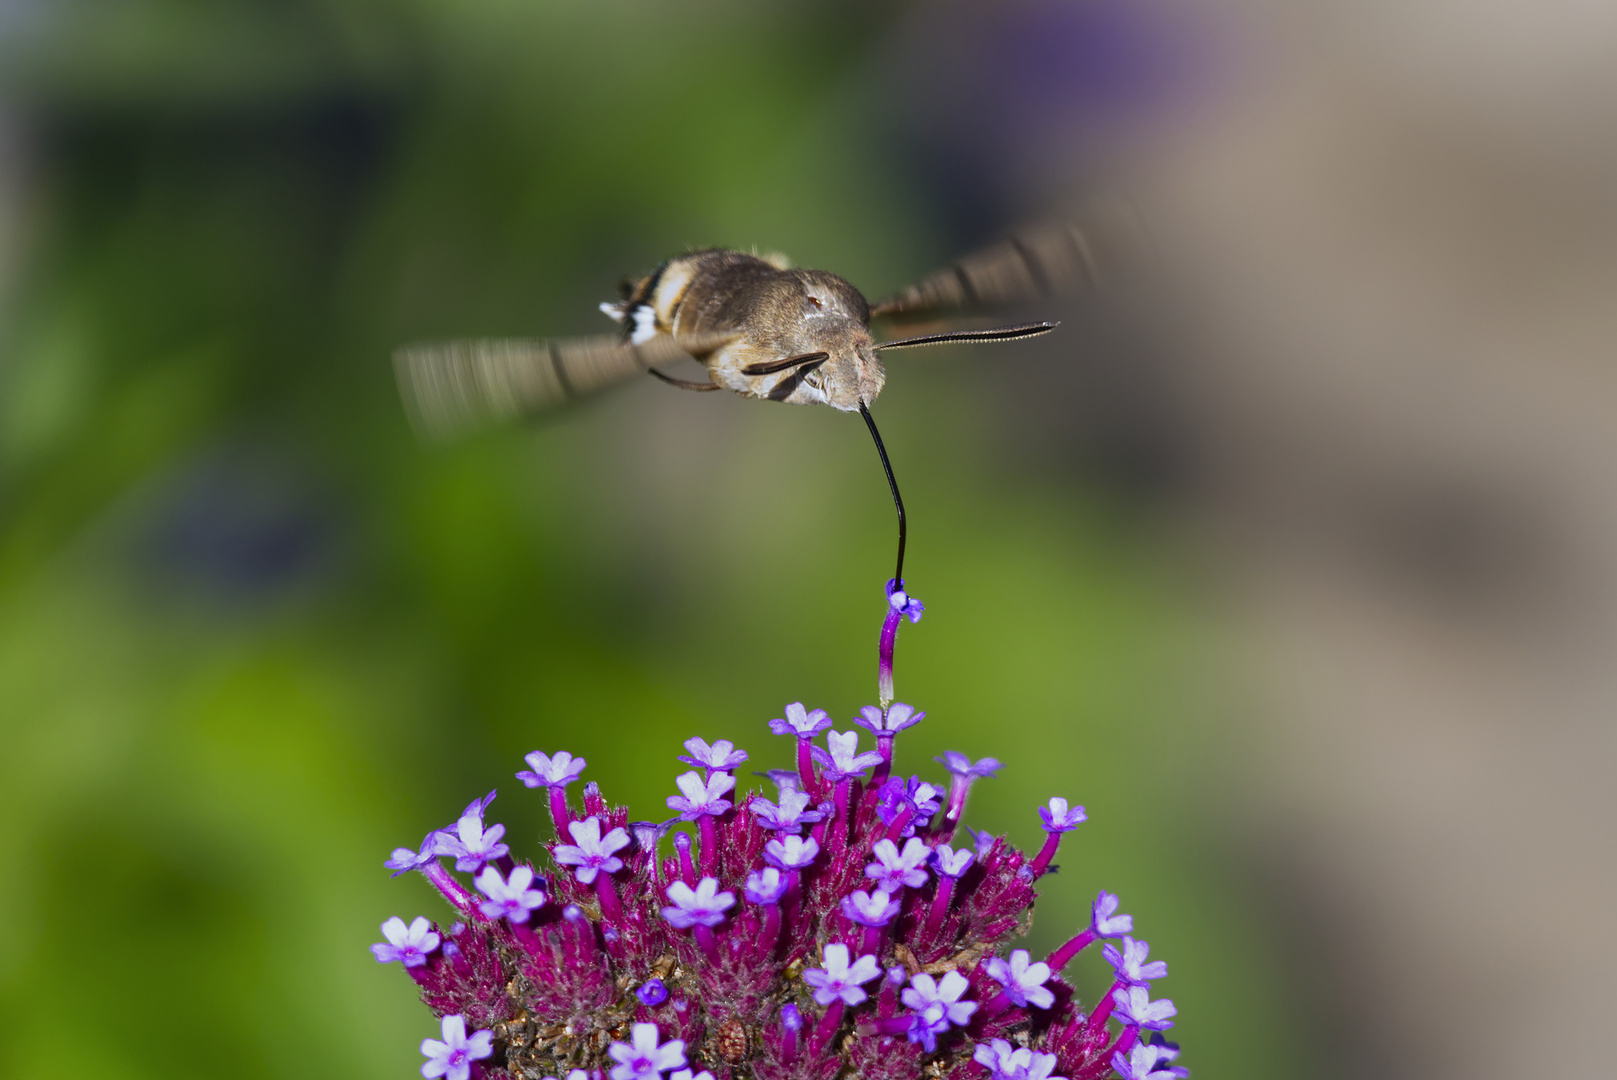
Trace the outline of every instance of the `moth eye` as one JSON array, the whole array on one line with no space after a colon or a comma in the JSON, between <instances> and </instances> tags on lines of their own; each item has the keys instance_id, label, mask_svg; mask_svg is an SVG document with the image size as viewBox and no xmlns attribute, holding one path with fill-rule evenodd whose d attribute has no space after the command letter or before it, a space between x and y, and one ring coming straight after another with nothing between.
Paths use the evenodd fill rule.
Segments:
<instances>
[{"instance_id":1,"label":"moth eye","mask_svg":"<svg viewBox=\"0 0 1617 1080\"><path fill-rule=\"evenodd\" d=\"M818 297L810 295L808 298L809 303L816 309L820 309L823 308L823 303Z\"/></svg>"}]
</instances>

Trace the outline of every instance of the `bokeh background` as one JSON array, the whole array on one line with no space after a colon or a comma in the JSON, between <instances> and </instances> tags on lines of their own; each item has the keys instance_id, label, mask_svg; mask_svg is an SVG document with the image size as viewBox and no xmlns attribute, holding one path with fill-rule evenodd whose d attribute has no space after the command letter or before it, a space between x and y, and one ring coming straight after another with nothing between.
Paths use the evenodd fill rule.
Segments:
<instances>
[{"instance_id":1,"label":"bokeh background","mask_svg":"<svg viewBox=\"0 0 1617 1080\"><path fill-rule=\"evenodd\" d=\"M640 385L535 427L424 448L407 429L386 358L418 337L597 333L616 282L689 245L756 246L841 273L878 296L1007 225L1106 193L1136 200L1154 221L1163 273L1144 290L1065 305L1062 332L1024 347L901 355L877 410L913 515L909 579L930 613L899 640L899 694L930 714L899 746L913 770L947 747L1009 763L975 792L970 821L1036 844L1035 805L1058 792L1090 808L1040 906L1031 948L1054 946L1102 885L1119 892L1170 971L1186 1062L1202 1078L1591 1075L1613 1002L1617 555L1614 214L1617 8L1568 0L1368 4L1198 0L655 4L605 0L0 0L0 815L0 1074L22 1078L409 1077L432 1025L408 982L366 952L384 916L442 912L422 881L387 878L380 862L493 786L517 851L542 833L542 806L511 777L531 748L580 752L608 794L656 817L687 734L734 738L765 768L787 758L763 723L799 698L845 719L873 697L875 635L893 536L886 490L860 423L844 415ZM1092 996L1103 979L1088 957L1071 973Z\"/></svg>"}]
</instances>

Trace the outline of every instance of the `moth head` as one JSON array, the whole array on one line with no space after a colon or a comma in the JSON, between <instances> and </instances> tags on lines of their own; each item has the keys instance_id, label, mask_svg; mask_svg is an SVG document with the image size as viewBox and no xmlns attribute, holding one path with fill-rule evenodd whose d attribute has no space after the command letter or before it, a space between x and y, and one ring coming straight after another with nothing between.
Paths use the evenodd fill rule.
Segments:
<instances>
[{"instance_id":1,"label":"moth head","mask_svg":"<svg viewBox=\"0 0 1617 1080\"><path fill-rule=\"evenodd\" d=\"M857 412L861 403L873 401L884 385L885 375L868 326L869 308L867 301L850 283L835 275L814 271L798 271L801 289L795 353L824 352L828 359L804 376L804 383L824 393L827 404L841 411Z\"/></svg>"}]
</instances>

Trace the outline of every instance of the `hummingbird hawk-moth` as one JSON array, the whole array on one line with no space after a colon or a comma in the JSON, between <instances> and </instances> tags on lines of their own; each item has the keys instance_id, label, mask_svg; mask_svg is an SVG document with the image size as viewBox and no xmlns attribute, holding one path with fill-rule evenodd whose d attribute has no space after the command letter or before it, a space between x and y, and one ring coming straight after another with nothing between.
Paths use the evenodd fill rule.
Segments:
<instances>
[{"instance_id":1,"label":"hummingbird hawk-moth","mask_svg":"<svg viewBox=\"0 0 1617 1080\"><path fill-rule=\"evenodd\" d=\"M449 437L487 423L540 415L648 374L681 389L704 391L727 389L745 397L795 404L823 404L862 416L877 446L900 517L899 574L902 578L905 511L869 407L886 384L882 352L947 343L1006 341L1049 333L1056 322L1034 322L984 329L942 329L878 342L870 327L875 319L902 325L1095 288L1141 247L1142 230L1129 207L1105 206L1076 221L1053 222L1020 230L1002 241L959 259L873 306L849 281L829 272L793 268L782 258L713 247L675 256L641 279L623 282L621 299L599 305L622 328L615 334L559 339L478 339L406 346L394 355L403 399L417 428L435 439ZM679 379L658 369L683 359L695 359L707 368L707 381Z\"/></svg>"}]
</instances>

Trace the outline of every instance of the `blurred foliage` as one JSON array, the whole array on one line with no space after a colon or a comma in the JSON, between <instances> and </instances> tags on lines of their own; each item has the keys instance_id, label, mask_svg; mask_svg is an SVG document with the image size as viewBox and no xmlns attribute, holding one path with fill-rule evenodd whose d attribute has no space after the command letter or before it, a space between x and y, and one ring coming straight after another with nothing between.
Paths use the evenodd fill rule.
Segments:
<instances>
[{"instance_id":1,"label":"blurred foliage","mask_svg":"<svg viewBox=\"0 0 1617 1080\"><path fill-rule=\"evenodd\" d=\"M590 758L590 775L642 817L657 816L688 734L736 738L761 769L787 759L762 723L798 697L845 719L873 697L875 638L893 535L886 490L856 418L641 386L533 430L497 432L445 450L417 446L401 418L385 357L397 342L424 335L588 332L615 280L693 242L760 244L880 290L923 268L952 242L884 153L871 72L899 10L858 6L629 3L77 0L15 18L5 86L38 151L29 258L0 328L0 715L3 725L0 922L0 1074L27 1078L408 1076L431 1021L396 968L379 968L365 950L386 915L443 912L422 881L388 879L380 862L492 786L519 853L542 832L541 803L510 779L524 751L564 747ZM1050 947L1081 921L1099 885L1117 890L1171 970L1188 1062L1202 1078L1279 1076L1293 1047L1284 999L1207 782L1222 746L1183 585L1135 515L1110 497L998 470L967 352L896 367L878 410L913 512L911 582L931 613L899 638L899 694L932 714L899 748L912 770L948 746L1009 763L975 798L973 820L1036 846L1035 804L1060 792L1090 807L1041 906L1033 946ZM1102 982L1091 962L1076 972L1091 995Z\"/></svg>"}]
</instances>

